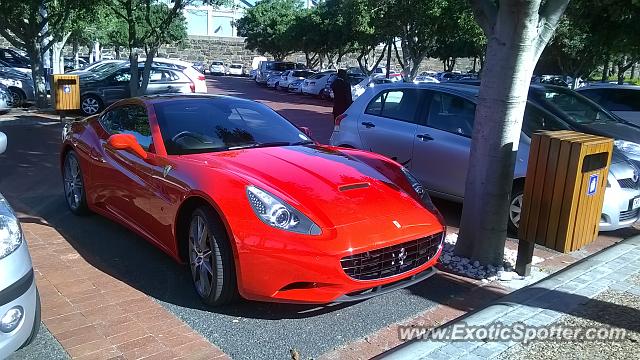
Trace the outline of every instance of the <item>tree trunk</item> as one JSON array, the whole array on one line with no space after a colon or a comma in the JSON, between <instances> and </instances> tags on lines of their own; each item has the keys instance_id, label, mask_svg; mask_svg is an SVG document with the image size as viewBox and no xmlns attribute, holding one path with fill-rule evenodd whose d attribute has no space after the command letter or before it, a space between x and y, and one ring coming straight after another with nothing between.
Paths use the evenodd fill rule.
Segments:
<instances>
[{"instance_id":1,"label":"tree trunk","mask_svg":"<svg viewBox=\"0 0 640 360\"><path fill-rule=\"evenodd\" d=\"M626 72L625 65L626 61L627 63L627 58L628 57L624 56L619 60L618 61L618 85L620 85L624 84L624 73Z\"/></svg>"},{"instance_id":2,"label":"tree trunk","mask_svg":"<svg viewBox=\"0 0 640 360\"><path fill-rule=\"evenodd\" d=\"M603 72L601 82L607 82L609 78L609 69L610 59L610 55L607 53L605 56L605 60L603 68Z\"/></svg>"},{"instance_id":3,"label":"tree trunk","mask_svg":"<svg viewBox=\"0 0 640 360\"><path fill-rule=\"evenodd\" d=\"M391 48L392 44L391 41L388 41L387 46L387 54L386 69L386 73L385 77L388 79L390 78L390 74L391 58Z\"/></svg>"},{"instance_id":4,"label":"tree trunk","mask_svg":"<svg viewBox=\"0 0 640 360\"><path fill-rule=\"evenodd\" d=\"M557 23L544 23L550 27L539 28L539 13L542 1L522 1L502 1L491 19L484 18L483 28L488 37L487 58L483 71L483 78L478 97L478 105L476 110L459 237L454 250L457 255L475 259L485 264L502 265L506 237L510 195L512 191L514 166L531 77L537 61L544 47L550 38ZM474 10L477 18L481 1L476 1ZM560 15L565 10L561 5Z\"/></svg>"},{"instance_id":5,"label":"tree trunk","mask_svg":"<svg viewBox=\"0 0 640 360\"><path fill-rule=\"evenodd\" d=\"M636 71L636 63L634 62L631 67L630 79L633 81L634 79L635 81Z\"/></svg>"},{"instance_id":6,"label":"tree trunk","mask_svg":"<svg viewBox=\"0 0 640 360\"><path fill-rule=\"evenodd\" d=\"M141 77L140 85L135 96L140 96L145 94L149 81L149 77L153 61L158 49L156 48L149 49L146 54L146 57L142 74L142 79Z\"/></svg>"},{"instance_id":7,"label":"tree trunk","mask_svg":"<svg viewBox=\"0 0 640 360\"><path fill-rule=\"evenodd\" d=\"M115 54L115 59L119 60L120 58L120 48L119 46L115 46L114 50Z\"/></svg>"},{"instance_id":8,"label":"tree trunk","mask_svg":"<svg viewBox=\"0 0 640 360\"><path fill-rule=\"evenodd\" d=\"M26 50L30 58L35 95L36 102L36 106L40 108L45 108L48 106L45 77L45 72L42 61L41 44L35 39L26 43L27 47Z\"/></svg>"},{"instance_id":9,"label":"tree trunk","mask_svg":"<svg viewBox=\"0 0 640 360\"><path fill-rule=\"evenodd\" d=\"M130 94L132 97L139 96L139 88L140 82L138 66L138 54L136 50L130 48L129 64L130 62L130 75L131 75L129 84Z\"/></svg>"}]
</instances>

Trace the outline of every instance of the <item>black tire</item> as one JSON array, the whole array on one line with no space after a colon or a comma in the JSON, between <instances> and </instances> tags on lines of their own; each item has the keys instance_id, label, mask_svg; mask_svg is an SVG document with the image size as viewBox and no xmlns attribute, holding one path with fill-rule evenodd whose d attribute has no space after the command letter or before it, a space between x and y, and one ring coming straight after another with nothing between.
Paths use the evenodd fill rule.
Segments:
<instances>
[{"instance_id":1,"label":"black tire","mask_svg":"<svg viewBox=\"0 0 640 360\"><path fill-rule=\"evenodd\" d=\"M22 90L18 88L10 87L9 90L11 97L9 107L19 107L23 105L26 99L26 96Z\"/></svg>"},{"instance_id":2,"label":"black tire","mask_svg":"<svg viewBox=\"0 0 640 360\"><path fill-rule=\"evenodd\" d=\"M62 169L64 194L67 205L71 212L77 215L85 215L89 213L86 197L83 175L78 157L74 150L70 150L65 156ZM77 170L73 170L74 164L77 164Z\"/></svg>"},{"instance_id":3,"label":"black tire","mask_svg":"<svg viewBox=\"0 0 640 360\"><path fill-rule=\"evenodd\" d=\"M509 207L508 224L508 231L511 236L517 237L520 217L522 207L523 187L521 184L515 184L513 188L512 193L510 199ZM516 217L516 213L515 209L517 206L520 210ZM514 219L518 221L514 223Z\"/></svg>"},{"instance_id":4,"label":"black tire","mask_svg":"<svg viewBox=\"0 0 640 360\"><path fill-rule=\"evenodd\" d=\"M20 349L21 349L31 344L36 338L38 334L41 324L41 303L39 293L36 286L36 306L33 326L32 330L28 339L21 345Z\"/></svg>"},{"instance_id":5,"label":"black tire","mask_svg":"<svg viewBox=\"0 0 640 360\"><path fill-rule=\"evenodd\" d=\"M94 115L100 112L103 108L103 103L99 96L93 95L84 95L81 99L80 109L84 116L89 116Z\"/></svg>"},{"instance_id":6,"label":"black tire","mask_svg":"<svg viewBox=\"0 0 640 360\"><path fill-rule=\"evenodd\" d=\"M239 298L232 249L224 226L219 218L210 207L203 206L193 210L187 231L189 269L191 273L195 291L204 303L210 306L221 306L232 302ZM205 233L204 229L199 233L200 225L202 220L206 226L206 235L197 236ZM201 255L210 252L209 258ZM207 271L207 263L211 271ZM198 242L198 237L203 238ZM208 281L208 287L204 283ZM203 246L202 240L206 242ZM194 233L194 226L197 231Z\"/></svg>"}]
</instances>

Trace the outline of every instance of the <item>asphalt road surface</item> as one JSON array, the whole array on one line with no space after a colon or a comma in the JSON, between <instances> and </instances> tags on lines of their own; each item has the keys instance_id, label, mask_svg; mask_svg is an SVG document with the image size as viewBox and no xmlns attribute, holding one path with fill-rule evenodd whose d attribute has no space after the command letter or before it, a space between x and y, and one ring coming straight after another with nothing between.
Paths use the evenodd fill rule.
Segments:
<instances>
[{"instance_id":1,"label":"asphalt road surface","mask_svg":"<svg viewBox=\"0 0 640 360\"><path fill-rule=\"evenodd\" d=\"M159 250L121 226L99 216L76 217L69 212L64 202L59 167L60 125L44 119L40 122L29 118L19 121L0 123L0 130L6 133L9 139L9 147L6 153L0 156L0 190L19 214L22 222L46 222L55 227L78 252L95 267L151 296L234 359L265 359L288 358L291 347L298 349L303 358L316 357L341 345L360 338L386 326L418 314L463 292L467 289L440 276L435 276L415 286L361 302L330 306L310 306L247 302L221 308L207 308L199 301L193 289L187 268L177 264ZM326 143L333 127L330 103L316 99L276 92L256 85L247 78L214 77L209 80L210 93L233 95L260 101L270 106L297 125L309 127L317 141ZM451 226L457 226L460 210L460 205L444 202L437 202ZM30 357L49 352L56 355L56 342L44 333L40 347L33 347Z\"/></svg>"}]
</instances>

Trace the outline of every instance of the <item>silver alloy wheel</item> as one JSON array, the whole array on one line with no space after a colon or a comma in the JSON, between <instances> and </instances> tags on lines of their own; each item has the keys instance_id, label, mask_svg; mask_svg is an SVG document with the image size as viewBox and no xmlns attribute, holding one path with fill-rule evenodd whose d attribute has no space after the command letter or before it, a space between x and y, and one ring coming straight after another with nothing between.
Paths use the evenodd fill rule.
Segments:
<instances>
[{"instance_id":1,"label":"silver alloy wheel","mask_svg":"<svg viewBox=\"0 0 640 360\"><path fill-rule=\"evenodd\" d=\"M17 107L21 105L22 103L22 95L18 92L14 90L9 90L10 96L7 106L10 107Z\"/></svg>"},{"instance_id":2,"label":"silver alloy wheel","mask_svg":"<svg viewBox=\"0 0 640 360\"><path fill-rule=\"evenodd\" d=\"M86 98L82 100L82 110L87 114L92 115L98 112L100 106L98 100L97 100L93 97L86 97Z\"/></svg>"},{"instance_id":3,"label":"silver alloy wheel","mask_svg":"<svg viewBox=\"0 0 640 360\"><path fill-rule=\"evenodd\" d=\"M200 296L204 298L208 297L211 291L213 283L213 259L211 246L213 234L209 231L206 220L197 215L192 218L189 233L189 257L192 276L196 289Z\"/></svg>"},{"instance_id":4,"label":"silver alloy wheel","mask_svg":"<svg viewBox=\"0 0 640 360\"><path fill-rule=\"evenodd\" d=\"M522 206L523 194L519 194L519 195L512 199L510 204L509 215L510 220L515 227L516 228L518 228L522 209Z\"/></svg>"},{"instance_id":5,"label":"silver alloy wheel","mask_svg":"<svg viewBox=\"0 0 640 360\"><path fill-rule=\"evenodd\" d=\"M81 203L83 194L83 185L79 165L76 157L72 155L68 155L65 160L64 169L64 179L65 197L69 206L74 210L78 209Z\"/></svg>"}]
</instances>

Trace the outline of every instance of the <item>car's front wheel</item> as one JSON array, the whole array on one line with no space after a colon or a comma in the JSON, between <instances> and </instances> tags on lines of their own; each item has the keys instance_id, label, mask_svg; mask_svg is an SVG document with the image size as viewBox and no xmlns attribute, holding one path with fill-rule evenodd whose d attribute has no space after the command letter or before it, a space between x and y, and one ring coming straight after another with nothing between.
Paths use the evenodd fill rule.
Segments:
<instances>
[{"instance_id":1,"label":"car's front wheel","mask_svg":"<svg viewBox=\"0 0 640 360\"><path fill-rule=\"evenodd\" d=\"M509 212L508 230L513 236L517 236L522 211L523 199L523 187L520 185L516 185L513 189L510 201Z\"/></svg>"},{"instance_id":2,"label":"car's front wheel","mask_svg":"<svg viewBox=\"0 0 640 360\"><path fill-rule=\"evenodd\" d=\"M85 190L81 168L75 151L71 150L65 156L63 168L63 182L66 202L70 210L77 215L83 215L89 212L86 199Z\"/></svg>"},{"instance_id":3,"label":"car's front wheel","mask_svg":"<svg viewBox=\"0 0 640 360\"><path fill-rule=\"evenodd\" d=\"M193 282L197 293L203 302L211 306L220 306L231 302L237 298L237 287L232 250L223 224L211 209L207 207L200 207L195 210L191 216L188 235L189 261Z\"/></svg>"},{"instance_id":4,"label":"car's front wheel","mask_svg":"<svg viewBox=\"0 0 640 360\"><path fill-rule=\"evenodd\" d=\"M82 97L81 104L81 110L84 115L89 116L93 115L99 112L102 107L102 102L100 98L94 95L87 95Z\"/></svg>"}]
</instances>

